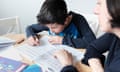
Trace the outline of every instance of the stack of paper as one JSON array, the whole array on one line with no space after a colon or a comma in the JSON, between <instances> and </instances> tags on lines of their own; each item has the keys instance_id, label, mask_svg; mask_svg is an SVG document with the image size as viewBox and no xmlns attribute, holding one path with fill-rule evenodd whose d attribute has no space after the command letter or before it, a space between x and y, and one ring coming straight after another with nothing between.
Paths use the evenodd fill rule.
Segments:
<instances>
[{"instance_id":1,"label":"stack of paper","mask_svg":"<svg viewBox=\"0 0 120 72\"><path fill-rule=\"evenodd\" d=\"M15 41L6 37L0 37L0 48L4 48L12 45L15 44Z\"/></svg>"}]
</instances>

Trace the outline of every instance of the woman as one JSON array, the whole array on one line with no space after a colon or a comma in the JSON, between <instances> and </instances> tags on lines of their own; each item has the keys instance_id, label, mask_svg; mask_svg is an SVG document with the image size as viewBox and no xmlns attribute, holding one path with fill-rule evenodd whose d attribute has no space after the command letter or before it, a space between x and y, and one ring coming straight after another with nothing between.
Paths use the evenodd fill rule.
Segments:
<instances>
[{"instance_id":1,"label":"woman","mask_svg":"<svg viewBox=\"0 0 120 72\"><path fill-rule=\"evenodd\" d=\"M98 15L99 20L101 29L102 30L107 33L100 38L95 41L92 43L87 47L87 51L86 51L84 59L81 61L86 64L87 64L91 67L92 71L93 72L120 72L120 67L119 69L120 65L120 0L98 0L97 5L95 9L95 14ZM63 65L64 67L61 72L77 72L75 68L72 65L72 56L69 55L71 54L66 51L62 50L55 53L56 58L58 58ZM109 51L109 55L108 53L107 58L105 61L105 58L103 54L104 52L108 51ZM63 55L61 54L64 53Z\"/></svg>"}]
</instances>

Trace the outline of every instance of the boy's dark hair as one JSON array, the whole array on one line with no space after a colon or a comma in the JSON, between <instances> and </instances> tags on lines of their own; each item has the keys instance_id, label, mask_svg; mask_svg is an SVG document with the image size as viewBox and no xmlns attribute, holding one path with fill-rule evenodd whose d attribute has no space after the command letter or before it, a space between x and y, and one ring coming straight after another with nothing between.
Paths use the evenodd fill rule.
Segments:
<instances>
[{"instance_id":1,"label":"boy's dark hair","mask_svg":"<svg viewBox=\"0 0 120 72\"><path fill-rule=\"evenodd\" d=\"M43 4L39 13L37 16L38 23L43 24L49 24L56 23L64 25L64 21L65 21L68 14L67 13L67 8L66 4L64 0L46 0Z\"/></svg>"},{"instance_id":2,"label":"boy's dark hair","mask_svg":"<svg viewBox=\"0 0 120 72\"><path fill-rule=\"evenodd\" d=\"M115 27L119 27L120 29L120 0L106 0L107 2L106 1L107 5L108 11L112 18L110 21L111 22L111 26L114 28Z\"/></svg>"}]
</instances>

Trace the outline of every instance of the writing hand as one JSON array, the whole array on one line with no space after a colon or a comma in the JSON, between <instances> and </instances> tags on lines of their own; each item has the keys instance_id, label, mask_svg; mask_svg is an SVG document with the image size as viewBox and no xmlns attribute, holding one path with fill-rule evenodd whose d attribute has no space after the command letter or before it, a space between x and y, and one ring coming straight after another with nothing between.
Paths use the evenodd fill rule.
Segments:
<instances>
[{"instance_id":1,"label":"writing hand","mask_svg":"<svg viewBox=\"0 0 120 72\"><path fill-rule=\"evenodd\" d=\"M40 45L39 38L36 36L30 36L27 40L27 42L29 45L36 46Z\"/></svg>"}]
</instances>

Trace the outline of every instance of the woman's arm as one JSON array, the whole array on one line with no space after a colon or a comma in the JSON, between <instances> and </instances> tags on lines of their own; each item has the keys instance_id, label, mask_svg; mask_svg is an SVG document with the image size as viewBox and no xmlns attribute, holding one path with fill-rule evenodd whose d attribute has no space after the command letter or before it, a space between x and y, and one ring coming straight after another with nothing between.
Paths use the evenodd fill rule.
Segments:
<instances>
[{"instance_id":1,"label":"woman's arm","mask_svg":"<svg viewBox=\"0 0 120 72\"><path fill-rule=\"evenodd\" d=\"M100 72L98 71L103 72L104 72L103 69L104 71L103 66L104 68L105 56L103 54L104 52L109 51L109 49L111 45L114 38L115 37L111 34L108 33L104 35L90 44L87 48L87 50L84 56L84 59L82 61L83 63L88 65L92 68L93 72Z\"/></svg>"}]
</instances>

